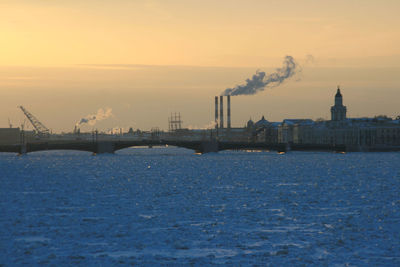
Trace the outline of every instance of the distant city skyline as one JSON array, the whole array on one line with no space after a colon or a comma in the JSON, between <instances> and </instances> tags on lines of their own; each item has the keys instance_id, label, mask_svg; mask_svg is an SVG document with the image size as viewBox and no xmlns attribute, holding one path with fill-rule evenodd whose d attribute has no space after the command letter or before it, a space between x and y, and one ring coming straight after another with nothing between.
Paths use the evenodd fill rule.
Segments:
<instances>
[{"instance_id":1,"label":"distant city skyline","mask_svg":"<svg viewBox=\"0 0 400 267\"><path fill-rule=\"evenodd\" d=\"M16 0L12 1L0 1L0 27L2 31L0 38L0 127L8 127L8 117L16 127L25 120L17 106L23 105L54 131L71 131L79 120L102 109L112 108L112 115L94 125L82 126L82 130L120 128L149 129L153 127L168 129L168 117L171 112L181 112L184 127L203 128L213 121L213 99L226 89L243 83L259 69L268 73L281 66L283 57L290 55L302 66L300 75L283 83L280 87L269 89L252 96L232 96L232 126L241 128L250 117L257 121L263 115L270 121L280 121L286 118L329 118L332 97L336 92L337 84L341 86L345 104L348 109L348 117L368 117L382 114L394 117L399 115L400 83L400 19L397 14L400 9L400 1L355 0L351 1L260 1L180 1L74 0L68 1Z\"/></svg>"}]
</instances>

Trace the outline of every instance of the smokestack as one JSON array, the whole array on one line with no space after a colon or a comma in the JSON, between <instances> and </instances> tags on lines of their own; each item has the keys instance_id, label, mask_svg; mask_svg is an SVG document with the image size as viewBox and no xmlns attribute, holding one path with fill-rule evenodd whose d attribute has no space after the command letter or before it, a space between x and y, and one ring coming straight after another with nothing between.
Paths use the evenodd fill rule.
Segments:
<instances>
[{"instance_id":1,"label":"smokestack","mask_svg":"<svg viewBox=\"0 0 400 267\"><path fill-rule=\"evenodd\" d=\"M218 129L218 96L215 96L215 128Z\"/></svg>"},{"instance_id":2,"label":"smokestack","mask_svg":"<svg viewBox=\"0 0 400 267\"><path fill-rule=\"evenodd\" d=\"M220 121L220 125L219 125L222 130L224 127L224 123L223 108L223 96L220 96L220 119L219 117Z\"/></svg>"},{"instance_id":3,"label":"smokestack","mask_svg":"<svg viewBox=\"0 0 400 267\"><path fill-rule=\"evenodd\" d=\"M231 127L231 110L230 95L228 95L227 98L227 128L230 129Z\"/></svg>"}]
</instances>

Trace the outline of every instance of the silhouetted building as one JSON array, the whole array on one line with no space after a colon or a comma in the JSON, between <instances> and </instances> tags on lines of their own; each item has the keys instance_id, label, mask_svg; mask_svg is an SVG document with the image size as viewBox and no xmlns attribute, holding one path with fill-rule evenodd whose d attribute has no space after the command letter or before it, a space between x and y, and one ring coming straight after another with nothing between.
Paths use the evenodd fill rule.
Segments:
<instances>
[{"instance_id":1,"label":"silhouetted building","mask_svg":"<svg viewBox=\"0 0 400 267\"><path fill-rule=\"evenodd\" d=\"M0 128L0 144L16 144L20 143L20 129L18 128Z\"/></svg>"},{"instance_id":2,"label":"silhouetted building","mask_svg":"<svg viewBox=\"0 0 400 267\"><path fill-rule=\"evenodd\" d=\"M344 121L346 118L346 114L347 110L346 106L343 105L343 98L339 88L338 86L337 92L335 96L335 105L331 107L331 120L334 121Z\"/></svg>"},{"instance_id":3,"label":"silhouetted building","mask_svg":"<svg viewBox=\"0 0 400 267\"><path fill-rule=\"evenodd\" d=\"M389 118L346 118L347 109L343 104L343 97L338 87L335 97L335 105L331 107L331 120L327 121L313 121L308 119L298 120L284 120L282 124L278 127L278 143L307 144L340 145L345 145L348 150L372 150L390 146L400 146L400 121Z\"/></svg>"}]
</instances>

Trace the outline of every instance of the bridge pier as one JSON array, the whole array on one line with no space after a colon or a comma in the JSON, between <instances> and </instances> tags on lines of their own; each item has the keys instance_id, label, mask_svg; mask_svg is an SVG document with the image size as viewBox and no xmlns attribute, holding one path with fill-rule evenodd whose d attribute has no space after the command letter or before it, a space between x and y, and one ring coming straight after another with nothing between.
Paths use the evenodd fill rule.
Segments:
<instances>
[{"instance_id":1,"label":"bridge pier","mask_svg":"<svg viewBox=\"0 0 400 267\"><path fill-rule=\"evenodd\" d=\"M25 155L27 152L27 145L25 144L21 144L20 146L19 155Z\"/></svg>"},{"instance_id":2,"label":"bridge pier","mask_svg":"<svg viewBox=\"0 0 400 267\"><path fill-rule=\"evenodd\" d=\"M94 153L98 154L109 153L113 154L115 150L114 144L113 142L109 142L103 141L105 142L98 142L96 146L96 152Z\"/></svg>"},{"instance_id":3,"label":"bridge pier","mask_svg":"<svg viewBox=\"0 0 400 267\"><path fill-rule=\"evenodd\" d=\"M291 143L289 142L287 143L286 143L285 147L285 151L283 152L287 152L291 151Z\"/></svg>"},{"instance_id":4,"label":"bridge pier","mask_svg":"<svg viewBox=\"0 0 400 267\"><path fill-rule=\"evenodd\" d=\"M218 152L219 151L219 147L218 142L219 141L213 140L209 141L202 141L200 144L200 148L199 152L202 153Z\"/></svg>"}]
</instances>

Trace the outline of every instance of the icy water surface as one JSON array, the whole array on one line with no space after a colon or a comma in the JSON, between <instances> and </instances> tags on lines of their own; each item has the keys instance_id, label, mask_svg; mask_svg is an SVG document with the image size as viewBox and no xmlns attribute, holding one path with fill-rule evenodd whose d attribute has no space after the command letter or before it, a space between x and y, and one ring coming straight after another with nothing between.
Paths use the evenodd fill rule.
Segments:
<instances>
[{"instance_id":1,"label":"icy water surface","mask_svg":"<svg viewBox=\"0 0 400 267\"><path fill-rule=\"evenodd\" d=\"M400 266L400 153L350 153L346 154L294 152L285 154L267 153L227 152L197 155L188 150L173 148L155 148L151 149L127 149L112 155L93 156L85 152L38 152L19 157L13 154L0 153L0 265L9 266L26 264L31 265L139 265L199 266L220 264L227 266L290 266L314 265L319 266Z\"/></svg>"}]
</instances>

